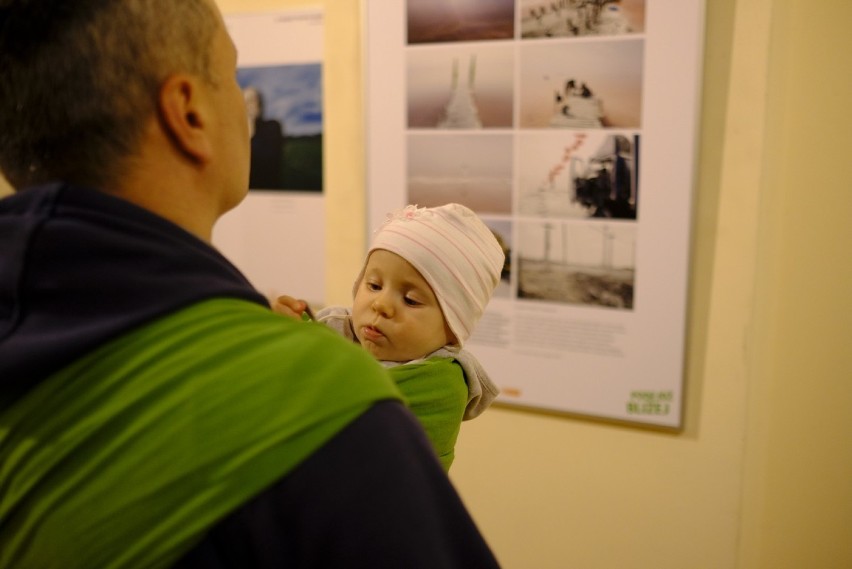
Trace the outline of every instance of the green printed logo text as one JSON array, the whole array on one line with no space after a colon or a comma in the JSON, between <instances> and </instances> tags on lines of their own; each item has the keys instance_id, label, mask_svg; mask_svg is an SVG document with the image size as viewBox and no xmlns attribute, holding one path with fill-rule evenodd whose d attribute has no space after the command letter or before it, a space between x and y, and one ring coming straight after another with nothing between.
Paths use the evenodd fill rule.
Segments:
<instances>
[{"instance_id":1,"label":"green printed logo text","mask_svg":"<svg viewBox=\"0 0 852 569\"><path fill-rule=\"evenodd\" d=\"M673 400L673 391L632 391L627 406L627 413L634 415L669 415L671 408L671 403Z\"/></svg>"}]
</instances>

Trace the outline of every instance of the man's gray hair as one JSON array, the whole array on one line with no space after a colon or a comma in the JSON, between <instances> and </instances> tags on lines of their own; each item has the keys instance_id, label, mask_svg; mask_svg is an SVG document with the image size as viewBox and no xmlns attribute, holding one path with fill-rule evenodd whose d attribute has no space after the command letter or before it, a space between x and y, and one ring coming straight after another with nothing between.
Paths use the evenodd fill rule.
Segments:
<instances>
[{"instance_id":1,"label":"man's gray hair","mask_svg":"<svg viewBox=\"0 0 852 569\"><path fill-rule=\"evenodd\" d=\"M180 71L198 75L213 83L208 57L219 20L216 9L210 0L0 0L0 168L12 185L18 188L58 179L107 189L119 178L128 159L137 150L144 127L156 109L156 98L165 78Z\"/></svg>"}]
</instances>

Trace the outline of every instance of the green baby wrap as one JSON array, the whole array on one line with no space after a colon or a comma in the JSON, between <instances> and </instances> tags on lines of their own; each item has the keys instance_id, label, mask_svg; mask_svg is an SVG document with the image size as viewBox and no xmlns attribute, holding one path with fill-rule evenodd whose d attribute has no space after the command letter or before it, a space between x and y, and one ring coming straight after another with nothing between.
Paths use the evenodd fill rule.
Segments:
<instances>
[{"instance_id":1,"label":"green baby wrap","mask_svg":"<svg viewBox=\"0 0 852 569\"><path fill-rule=\"evenodd\" d=\"M389 368L390 375L404 396L409 407L423 426L435 449L445 471L448 471L454 459L454 450L468 398L468 390L462 369L453 359L436 357L420 362L400 365Z\"/></svg>"},{"instance_id":2,"label":"green baby wrap","mask_svg":"<svg viewBox=\"0 0 852 569\"><path fill-rule=\"evenodd\" d=\"M273 314L264 307L241 300L219 299L199 303L123 336L61 370L0 416L0 566L7 568L165 568L179 558L217 521L286 474L378 400L401 398L398 390L369 355L320 325L305 325ZM331 354L335 357L315 358L316 354Z\"/></svg>"}]
</instances>

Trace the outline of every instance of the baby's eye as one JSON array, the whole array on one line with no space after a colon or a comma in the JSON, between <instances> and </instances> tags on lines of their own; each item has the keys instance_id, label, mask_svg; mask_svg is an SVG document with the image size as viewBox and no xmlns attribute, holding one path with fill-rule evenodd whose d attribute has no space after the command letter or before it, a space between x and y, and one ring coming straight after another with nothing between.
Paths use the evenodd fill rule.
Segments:
<instances>
[{"instance_id":1,"label":"baby's eye","mask_svg":"<svg viewBox=\"0 0 852 569\"><path fill-rule=\"evenodd\" d=\"M423 304L422 303L415 299L407 296L405 298L404 296L404 301L407 305L412 306L417 306L421 304Z\"/></svg>"},{"instance_id":2,"label":"baby's eye","mask_svg":"<svg viewBox=\"0 0 852 569\"><path fill-rule=\"evenodd\" d=\"M370 282L366 282L366 288L370 291L377 291L381 290L381 286L379 284Z\"/></svg>"}]
</instances>

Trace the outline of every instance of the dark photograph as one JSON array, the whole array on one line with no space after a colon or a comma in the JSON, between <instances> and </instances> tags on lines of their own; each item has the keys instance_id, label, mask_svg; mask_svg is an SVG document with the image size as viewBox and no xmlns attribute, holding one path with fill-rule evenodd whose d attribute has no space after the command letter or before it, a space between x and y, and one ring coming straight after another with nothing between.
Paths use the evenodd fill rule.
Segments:
<instances>
[{"instance_id":1,"label":"dark photograph","mask_svg":"<svg viewBox=\"0 0 852 569\"><path fill-rule=\"evenodd\" d=\"M321 64L308 64L267 67L250 67L238 69L238 81L243 90L249 122L251 145L250 189L323 192L323 134Z\"/></svg>"},{"instance_id":2,"label":"dark photograph","mask_svg":"<svg viewBox=\"0 0 852 569\"><path fill-rule=\"evenodd\" d=\"M518 298L621 309L633 309L634 296L636 237L636 225L631 223L616 223L600 224L561 222L523 222L518 226Z\"/></svg>"},{"instance_id":3,"label":"dark photograph","mask_svg":"<svg viewBox=\"0 0 852 569\"><path fill-rule=\"evenodd\" d=\"M487 225L494 235L501 247L505 256L503 268L501 272L500 281L494 291L493 296L499 298L511 298L511 271L512 265L511 261L512 255L512 228L513 222L508 220L483 217L482 220Z\"/></svg>"}]
</instances>

